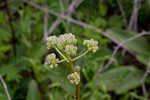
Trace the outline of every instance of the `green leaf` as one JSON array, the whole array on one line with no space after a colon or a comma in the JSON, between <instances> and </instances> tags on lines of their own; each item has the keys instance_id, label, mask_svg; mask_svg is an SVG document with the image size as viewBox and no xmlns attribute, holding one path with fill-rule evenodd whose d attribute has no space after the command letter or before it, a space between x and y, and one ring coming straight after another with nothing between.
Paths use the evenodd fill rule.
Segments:
<instances>
[{"instance_id":1,"label":"green leaf","mask_svg":"<svg viewBox=\"0 0 150 100\"><path fill-rule=\"evenodd\" d=\"M9 81L15 80L18 81L21 79L21 75L19 74L20 70L21 69L14 67L16 66L10 65L4 65L0 67L0 71L1 75L6 75L6 79Z\"/></svg>"},{"instance_id":2,"label":"green leaf","mask_svg":"<svg viewBox=\"0 0 150 100\"><path fill-rule=\"evenodd\" d=\"M8 100L7 96L0 93L0 100Z\"/></svg>"},{"instance_id":3,"label":"green leaf","mask_svg":"<svg viewBox=\"0 0 150 100\"><path fill-rule=\"evenodd\" d=\"M136 53L136 56L138 60L147 65L149 61L150 57L149 50L150 52L150 46L149 44L144 37L141 37L137 38L124 44L126 46L132 51ZM125 31L120 29L115 28L107 30L107 33L110 35L116 40L120 42L122 42L136 35L136 33L132 32ZM147 58L144 58L145 57Z\"/></svg>"},{"instance_id":4,"label":"green leaf","mask_svg":"<svg viewBox=\"0 0 150 100\"><path fill-rule=\"evenodd\" d=\"M37 84L35 80L31 80L29 84L28 92L27 95L27 99L25 100L41 100L40 93L39 89L38 88Z\"/></svg>"},{"instance_id":5,"label":"green leaf","mask_svg":"<svg viewBox=\"0 0 150 100\"><path fill-rule=\"evenodd\" d=\"M116 27L121 28L123 25L124 24L121 16L113 15L115 16L111 16L108 20L110 20L108 22L109 26L114 27Z\"/></svg>"},{"instance_id":6,"label":"green leaf","mask_svg":"<svg viewBox=\"0 0 150 100\"><path fill-rule=\"evenodd\" d=\"M119 94L135 88L141 85L141 81L143 74L143 72L142 71L137 69L133 66L121 66L123 67L115 68L113 69L105 72L99 75L98 76L95 81L97 86L99 86L101 89L103 85L104 86L105 86L107 90L112 91L114 91Z\"/></svg>"}]
</instances>

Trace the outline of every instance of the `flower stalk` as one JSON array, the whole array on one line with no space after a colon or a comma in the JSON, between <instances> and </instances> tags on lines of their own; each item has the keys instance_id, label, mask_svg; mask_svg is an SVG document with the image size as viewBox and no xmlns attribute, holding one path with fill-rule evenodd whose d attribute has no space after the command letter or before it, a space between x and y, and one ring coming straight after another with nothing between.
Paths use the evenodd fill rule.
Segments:
<instances>
[{"instance_id":1,"label":"flower stalk","mask_svg":"<svg viewBox=\"0 0 150 100\"><path fill-rule=\"evenodd\" d=\"M75 95L76 100L80 100L80 81L76 86L76 97ZM73 63L70 59L69 64L73 74L75 71L73 64Z\"/></svg>"}]
</instances>

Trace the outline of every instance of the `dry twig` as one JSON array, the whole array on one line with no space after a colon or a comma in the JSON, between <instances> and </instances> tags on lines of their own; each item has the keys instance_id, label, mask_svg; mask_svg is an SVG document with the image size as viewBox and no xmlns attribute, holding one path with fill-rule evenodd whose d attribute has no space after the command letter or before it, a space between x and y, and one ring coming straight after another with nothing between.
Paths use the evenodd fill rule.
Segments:
<instances>
[{"instance_id":1,"label":"dry twig","mask_svg":"<svg viewBox=\"0 0 150 100\"><path fill-rule=\"evenodd\" d=\"M123 20L126 27L127 25L127 20L124 9L123 8L120 2L120 0L117 0L118 6L119 4L120 11L123 17Z\"/></svg>"},{"instance_id":2,"label":"dry twig","mask_svg":"<svg viewBox=\"0 0 150 100\"><path fill-rule=\"evenodd\" d=\"M44 18L44 35L43 40L47 40L46 39L48 36L48 28L47 30L48 26L48 13L49 12L45 11ZM47 6L44 7L47 8Z\"/></svg>"},{"instance_id":3,"label":"dry twig","mask_svg":"<svg viewBox=\"0 0 150 100\"><path fill-rule=\"evenodd\" d=\"M45 11L44 20L44 36L43 40L47 40L46 39L48 36L48 13L49 12ZM47 8L47 7L48 6L44 7Z\"/></svg>"},{"instance_id":4,"label":"dry twig","mask_svg":"<svg viewBox=\"0 0 150 100\"><path fill-rule=\"evenodd\" d=\"M10 95L8 91L7 85L1 75L0 76L0 80L4 89L5 89L6 94L8 98L8 100L12 100L11 99Z\"/></svg>"},{"instance_id":5,"label":"dry twig","mask_svg":"<svg viewBox=\"0 0 150 100\"><path fill-rule=\"evenodd\" d=\"M143 82L142 86L143 96L147 97L147 92L145 84Z\"/></svg>"},{"instance_id":6,"label":"dry twig","mask_svg":"<svg viewBox=\"0 0 150 100\"><path fill-rule=\"evenodd\" d=\"M142 82L143 84L146 79L148 75L149 73L150 75L150 62L149 64L146 71L143 76L141 80L141 84Z\"/></svg>"},{"instance_id":7,"label":"dry twig","mask_svg":"<svg viewBox=\"0 0 150 100\"><path fill-rule=\"evenodd\" d=\"M128 29L130 31L137 31L137 26L138 14L140 7L141 0L134 0L134 2L132 14L129 22Z\"/></svg>"}]
</instances>

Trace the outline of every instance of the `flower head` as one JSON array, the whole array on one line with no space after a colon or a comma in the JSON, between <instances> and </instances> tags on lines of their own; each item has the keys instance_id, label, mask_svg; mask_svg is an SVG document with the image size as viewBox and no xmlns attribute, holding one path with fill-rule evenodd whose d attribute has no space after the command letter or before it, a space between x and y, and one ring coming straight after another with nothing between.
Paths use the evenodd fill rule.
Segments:
<instances>
[{"instance_id":1,"label":"flower head","mask_svg":"<svg viewBox=\"0 0 150 100\"><path fill-rule=\"evenodd\" d=\"M80 75L76 72L73 73L68 75L68 78L72 84L74 84L78 85L80 81Z\"/></svg>"},{"instance_id":2,"label":"flower head","mask_svg":"<svg viewBox=\"0 0 150 100\"><path fill-rule=\"evenodd\" d=\"M47 38L47 48L49 49L53 47L53 46L57 44L57 40L56 42L57 38L56 36L51 36Z\"/></svg>"},{"instance_id":3,"label":"flower head","mask_svg":"<svg viewBox=\"0 0 150 100\"><path fill-rule=\"evenodd\" d=\"M57 38L57 47L60 49L65 49L66 45L72 45L76 44L77 40L73 34L71 33L66 34L68 33L61 35Z\"/></svg>"},{"instance_id":4,"label":"flower head","mask_svg":"<svg viewBox=\"0 0 150 100\"><path fill-rule=\"evenodd\" d=\"M50 68L53 68L57 66L59 64L57 64L59 60L57 59L55 54L53 53L51 54L50 54L46 57L46 61L45 64L49 65Z\"/></svg>"},{"instance_id":5,"label":"flower head","mask_svg":"<svg viewBox=\"0 0 150 100\"><path fill-rule=\"evenodd\" d=\"M77 47L73 45L66 45L65 49L65 53L70 56L76 55L77 49Z\"/></svg>"},{"instance_id":6,"label":"flower head","mask_svg":"<svg viewBox=\"0 0 150 100\"><path fill-rule=\"evenodd\" d=\"M92 39L90 40L84 40L83 45L85 45L89 51L96 52L96 51L98 48L98 41Z\"/></svg>"}]
</instances>

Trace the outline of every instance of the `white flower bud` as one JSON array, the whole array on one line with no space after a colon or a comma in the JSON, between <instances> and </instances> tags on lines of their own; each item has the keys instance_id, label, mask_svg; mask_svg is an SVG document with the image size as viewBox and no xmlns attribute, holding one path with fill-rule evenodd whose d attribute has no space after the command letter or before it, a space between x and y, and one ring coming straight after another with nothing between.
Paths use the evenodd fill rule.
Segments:
<instances>
[{"instance_id":1,"label":"white flower bud","mask_svg":"<svg viewBox=\"0 0 150 100\"><path fill-rule=\"evenodd\" d=\"M80 82L80 75L76 72L73 73L68 75L68 77L67 77L70 81L70 83L78 85Z\"/></svg>"},{"instance_id":2,"label":"white flower bud","mask_svg":"<svg viewBox=\"0 0 150 100\"><path fill-rule=\"evenodd\" d=\"M78 72L80 71L80 66L75 66L75 71Z\"/></svg>"},{"instance_id":3,"label":"white flower bud","mask_svg":"<svg viewBox=\"0 0 150 100\"><path fill-rule=\"evenodd\" d=\"M45 64L49 65L50 68L53 68L57 66L59 64L57 64L59 60L55 58L57 57L56 56L53 52L52 54L50 54L46 57L46 61Z\"/></svg>"},{"instance_id":4,"label":"white flower bud","mask_svg":"<svg viewBox=\"0 0 150 100\"><path fill-rule=\"evenodd\" d=\"M76 55L77 49L77 47L72 45L66 45L65 49L65 53L70 56Z\"/></svg>"},{"instance_id":5,"label":"white flower bud","mask_svg":"<svg viewBox=\"0 0 150 100\"><path fill-rule=\"evenodd\" d=\"M57 44L57 40L56 42L57 38L56 36L51 36L47 38L47 48L49 49L53 47L53 46Z\"/></svg>"},{"instance_id":6,"label":"white flower bud","mask_svg":"<svg viewBox=\"0 0 150 100\"><path fill-rule=\"evenodd\" d=\"M85 45L89 51L96 52L96 51L98 48L98 41L96 41L92 39L90 40L84 40L83 45Z\"/></svg>"}]
</instances>

